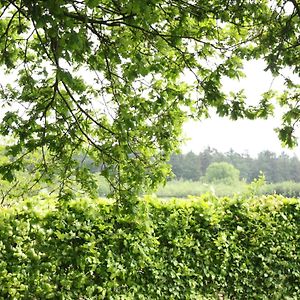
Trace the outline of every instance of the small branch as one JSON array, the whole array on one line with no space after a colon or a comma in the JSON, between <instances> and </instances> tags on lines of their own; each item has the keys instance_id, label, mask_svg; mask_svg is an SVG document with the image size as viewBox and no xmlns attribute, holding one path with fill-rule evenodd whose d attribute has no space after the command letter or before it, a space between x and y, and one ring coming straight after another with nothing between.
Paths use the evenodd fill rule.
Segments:
<instances>
[{"instance_id":1,"label":"small branch","mask_svg":"<svg viewBox=\"0 0 300 300\"><path fill-rule=\"evenodd\" d=\"M300 17L300 7L296 0L289 0L294 6L297 12L299 19Z\"/></svg>"},{"instance_id":2,"label":"small branch","mask_svg":"<svg viewBox=\"0 0 300 300\"><path fill-rule=\"evenodd\" d=\"M108 20L98 19L93 18L86 16L88 15L84 15L77 13L66 12L63 14L67 17L69 17L77 20L81 22L93 24L103 25L110 26L120 26L121 24L121 22L124 18Z\"/></svg>"},{"instance_id":3,"label":"small branch","mask_svg":"<svg viewBox=\"0 0 300 300\"><path fill-rule=\"evenodd\" d=\"M12 185L5 193L2 191L1 190L2 198L0 203L1 207L3 205L5 200L7 197L11 192L19 183L19 182L20 181L16 180L15 184Z\"/></svg>"},{"instance_id":4,"label":"small branch","mask_svg":"<svg viewBox=\"0 0 300 300\"><path fill-rule=\"evenodd\" d=\"M9 7L11 4L9 3L3 10L1 14L0 15L0 19L1 19L3 15L4 15L6 11Z\"/></svg>"},{"instance_id":5,"label":"small branch","mask_svg":"<svg viewBox=\"0 0 300 300\"><path fill-rule=\"evenodd\" d=\"M76 99L75 99L73 95L69 89L68 87L63 80L61 81L65 89L72 100L76 105L78 108L84 115L98 126L103 129L109 132L110 134L115 135L115 133L111 130L100 123L91 116L87 111L83 109Z\"/></svg>"},{"instance_id":6,"label":"small branch","mask_svg":"<svg viewBox=\"0 0 300 300\"><path fill-rule=\"evenodd\" d=\"M117 163L119 163L119 161L112 156L98 145L96 143L92 138L88 136L88 135L82 128L80 124L80 122L74 113L68 102L65 98L61 93L59 89L58 92L58 93L66 105L74 120L77 125L79 130L82 134L87 140L88 142L102 153L104 153L114 161Z\"/></svg>"}]
</instances>

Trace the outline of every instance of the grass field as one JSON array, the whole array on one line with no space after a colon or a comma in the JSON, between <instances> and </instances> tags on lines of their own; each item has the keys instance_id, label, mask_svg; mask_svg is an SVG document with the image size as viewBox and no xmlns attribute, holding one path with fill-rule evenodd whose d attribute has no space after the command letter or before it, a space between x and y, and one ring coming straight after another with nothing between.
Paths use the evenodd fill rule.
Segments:
<instances>
[{"instance_id":1,"label":"grass field","mask_svg":"<svg viewBox=\"0 0 300 300\"><path fill-rule=\"evenodd\" d=\"M158 197L166 198L175 197L183 198L189 195L198 196L202 195L206 193L210 193L218 197L238 195L256 194L257 195L269 195L276 194L281 195L287 197L300 197L300 183L292 182L286 182L271 184L266 183L262 180L258 180L250 184L240 181L233 184L217 183L210 184L197 181L187 181L176 180L167 182L165 186L159 188L155 195Z\"/></svg>"}]
</instances>

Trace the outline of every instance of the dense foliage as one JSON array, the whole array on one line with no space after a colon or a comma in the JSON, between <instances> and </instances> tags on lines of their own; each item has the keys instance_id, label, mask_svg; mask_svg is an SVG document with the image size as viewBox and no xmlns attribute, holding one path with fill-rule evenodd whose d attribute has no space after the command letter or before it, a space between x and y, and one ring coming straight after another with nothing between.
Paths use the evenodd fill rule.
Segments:
<instances>
[{"instance_id":1,"label":"dense foliage","mask_svg":"<svg viewBox=\"0 0 300 300\"><path fill-rule=\"evenodd\" d=\"M288 145L295 143L294 129L299 119L298 88L297 82L299 71L299 25L300 9L296 0L227 1L223 0L195 1L163 0L132 1L90 0L57 0L53 1L31 0L1 0L0 5L0 64L8 76L7 82L3 81L1 91L2 110L7 111L0 124L0 134L10 138L7 154L15 157L12 163L1 165L0 170L5 179L13 180L15 170L22 170L24 159L28 153L35 151L43 153L35 163L35 170L40 170L40 178L51 180L53 173L58 174L62 183L73 177L81 182L82 186L88 190L95 189L94 181L90 179L88 172L74 157L82 152L103 165L102 175L108 179L118 198L125 201L145 189L151 188L163 180L168 172L165 162L173 150L178 146L182 123L187 115L199 117L207 116L211 107L220 115L234 119L243 118L265 117L272 112L271 92L266 92L261 98L257 107L248 106L243 92L227 95L222 89L222 78L238 79L242 74L243 60L264 59L266 66L275 76L286 76L283 72L287 67L295 76L286 79L287 91L280 99L280 104L286 108L283 118L283 126L279 131L279 137ZM70 195L71 190L62 190L61 197Z\"/></svg>"},{"instance_id":2,"label":"dense foliage","mask_svg":"<svg viewBox=\"0 0 300 300\"><path fill-rule=\"evenodd\" d=\"M50 178L45 181L41 181L40 179L43 174L41 174L40 170L36 170L35 163L41 159L41 153L35 152L27 155L23 162L23 168L15 172L15 177L12 182L7 178L0 178L0 206L9 206L23 199L37 195L40 193L47 193L52 195L58 197L62 194L62 190L69 190L73 196L81 197L86 195L86 191L82 189L81 185L77 184L72 178L68 180L61 182L59 176L59 170L56 174L55 172L49 174ZM92 180L96 182L98 188L92 193L90 193L90 196L97 197L99 196L106 197L110 194L111 190L108 182L104 177L100 175L100 171L94 173L92 164L85 163L85 167L90 171L92 171L88 180ZM14 158L5 154L5 147L0 145L0 164L8 165Z\"/></svg>"},{"instance_id":3,"label":"dense foliage","mask_svg":"<svg viewBox=\"0 0 300 300\"><path fill-rule=\"evenodd\" d=\"M291 157L284 153L277 155L273 152L269 151L264 151L259 153L255 159L248 154L241 154L232 150L226 153L222 153L212 148L208 148L198 154L191 152L184 154L173 154L169 162L176 179L190 180L197 181L204 176L209 165L213 163L226 162L231 164L240 171L240 179L242 179L249 183L258 178L261 172L265 175L266 181L270 183L275 183L289 181L300 182L300 160L295 156Z\"/></svg>"},{"instance_id":4,"label":"dense foliage","mask_svg":"<svg viewBox=\"0 0 300 300\"><path fill-rule=\"evenodd\" d=\"M300 295L300 246L299 242L300 226L300 201L294 199L288 200L281 197L270 197L252 198L247 200L209 197L194 198L187 200L176 200L166 203L147 198L141 201L131 217L118 214L115 206L105 202L81 199L66 204L53 199L39 198L28 199L17 207L0 210L0 299L184 299L218 299L218 294L233 299L298 299Z\"/></svg>"},{"instance_id":5,"label":"dense foliage","mask_svg":"<svg viewBox=\"0 0 300 300\"><path fill-rule=\"evenodd\" d=\"M234 184L234 183L239 181L239 170L234 167L233 165L226 162L217 162L210 164L207 169L205 175L204 180L210 183L217 183Z\"/></svg>"}]
</instances>

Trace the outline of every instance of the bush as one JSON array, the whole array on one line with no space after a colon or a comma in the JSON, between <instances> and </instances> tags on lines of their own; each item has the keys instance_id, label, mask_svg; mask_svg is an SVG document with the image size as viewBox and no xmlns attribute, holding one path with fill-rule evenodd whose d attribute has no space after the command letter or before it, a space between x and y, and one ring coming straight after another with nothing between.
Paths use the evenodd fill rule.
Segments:
<instances>
[{"instance_id":1,"label":"bush","mask_svg":"<svg viewBox=\"0 0 300 300\"><path fill-rule=\"evenodd\" d=\"M111 192L111 190L108 182L104 177L99 174L101 173L96 173L97 183L99 188L98 189L98 193L99 197L107 197Z\"/></svg>"},{"instance_id":2,"label":"bush","mask_svg":"<svg viewBox=\"0 0 300 300\"><path fill-rule=\"evenodd\" d=\"M0 299L201 299L205 298L218 299L217 295L222 294L226 297L237 299L300 299L300 246L299 242L300 228L300 200L269 196L245 200L208 197L192 197L188 200L176 200L165 202L150 198L143 198L138 205L134 215L121 215L115 206L105 201L95 201L80 199L67 203L59 203L54 199L33 198L15 208L0 209Z\"/></svg>"},{"instance_id":3,"label":"bush","mask_svg":"<svg viewBox=\"0 0 300 300\"><path fill-rule=\"evenodd\" d=\"M209 165L206 171L204 179L206 182L213 183L220 183L231 184L239 181L239 177L240 171L233 166L233 165L226 162L216 162Z\"/></svg>"}]
</instances>

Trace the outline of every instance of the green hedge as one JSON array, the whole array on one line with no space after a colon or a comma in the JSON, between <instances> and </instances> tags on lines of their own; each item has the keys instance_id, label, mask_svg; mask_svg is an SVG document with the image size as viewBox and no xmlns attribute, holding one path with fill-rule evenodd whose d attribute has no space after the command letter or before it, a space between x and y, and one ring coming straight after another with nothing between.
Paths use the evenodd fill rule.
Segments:
<instances>
[{"instance_id":1,"label":"green hedge","mask_svg":"<svg viewBox=\"0 0 300 300\"><path fill-rule=\"evenodd\" d=\"M220 294L231 299L300 299L300 204L298 200L272 196L246 200L225 198L221 199L206 196L184 200L175 200L164 203L156 199L144 198L136 208L135 215L129 216L120 214L115 206L103 201L81 199L65 204L61 204L52 199L31 198L17 207L0 209L0 299L160 299L218 299Z\"/></svg>"}]
</instances>

